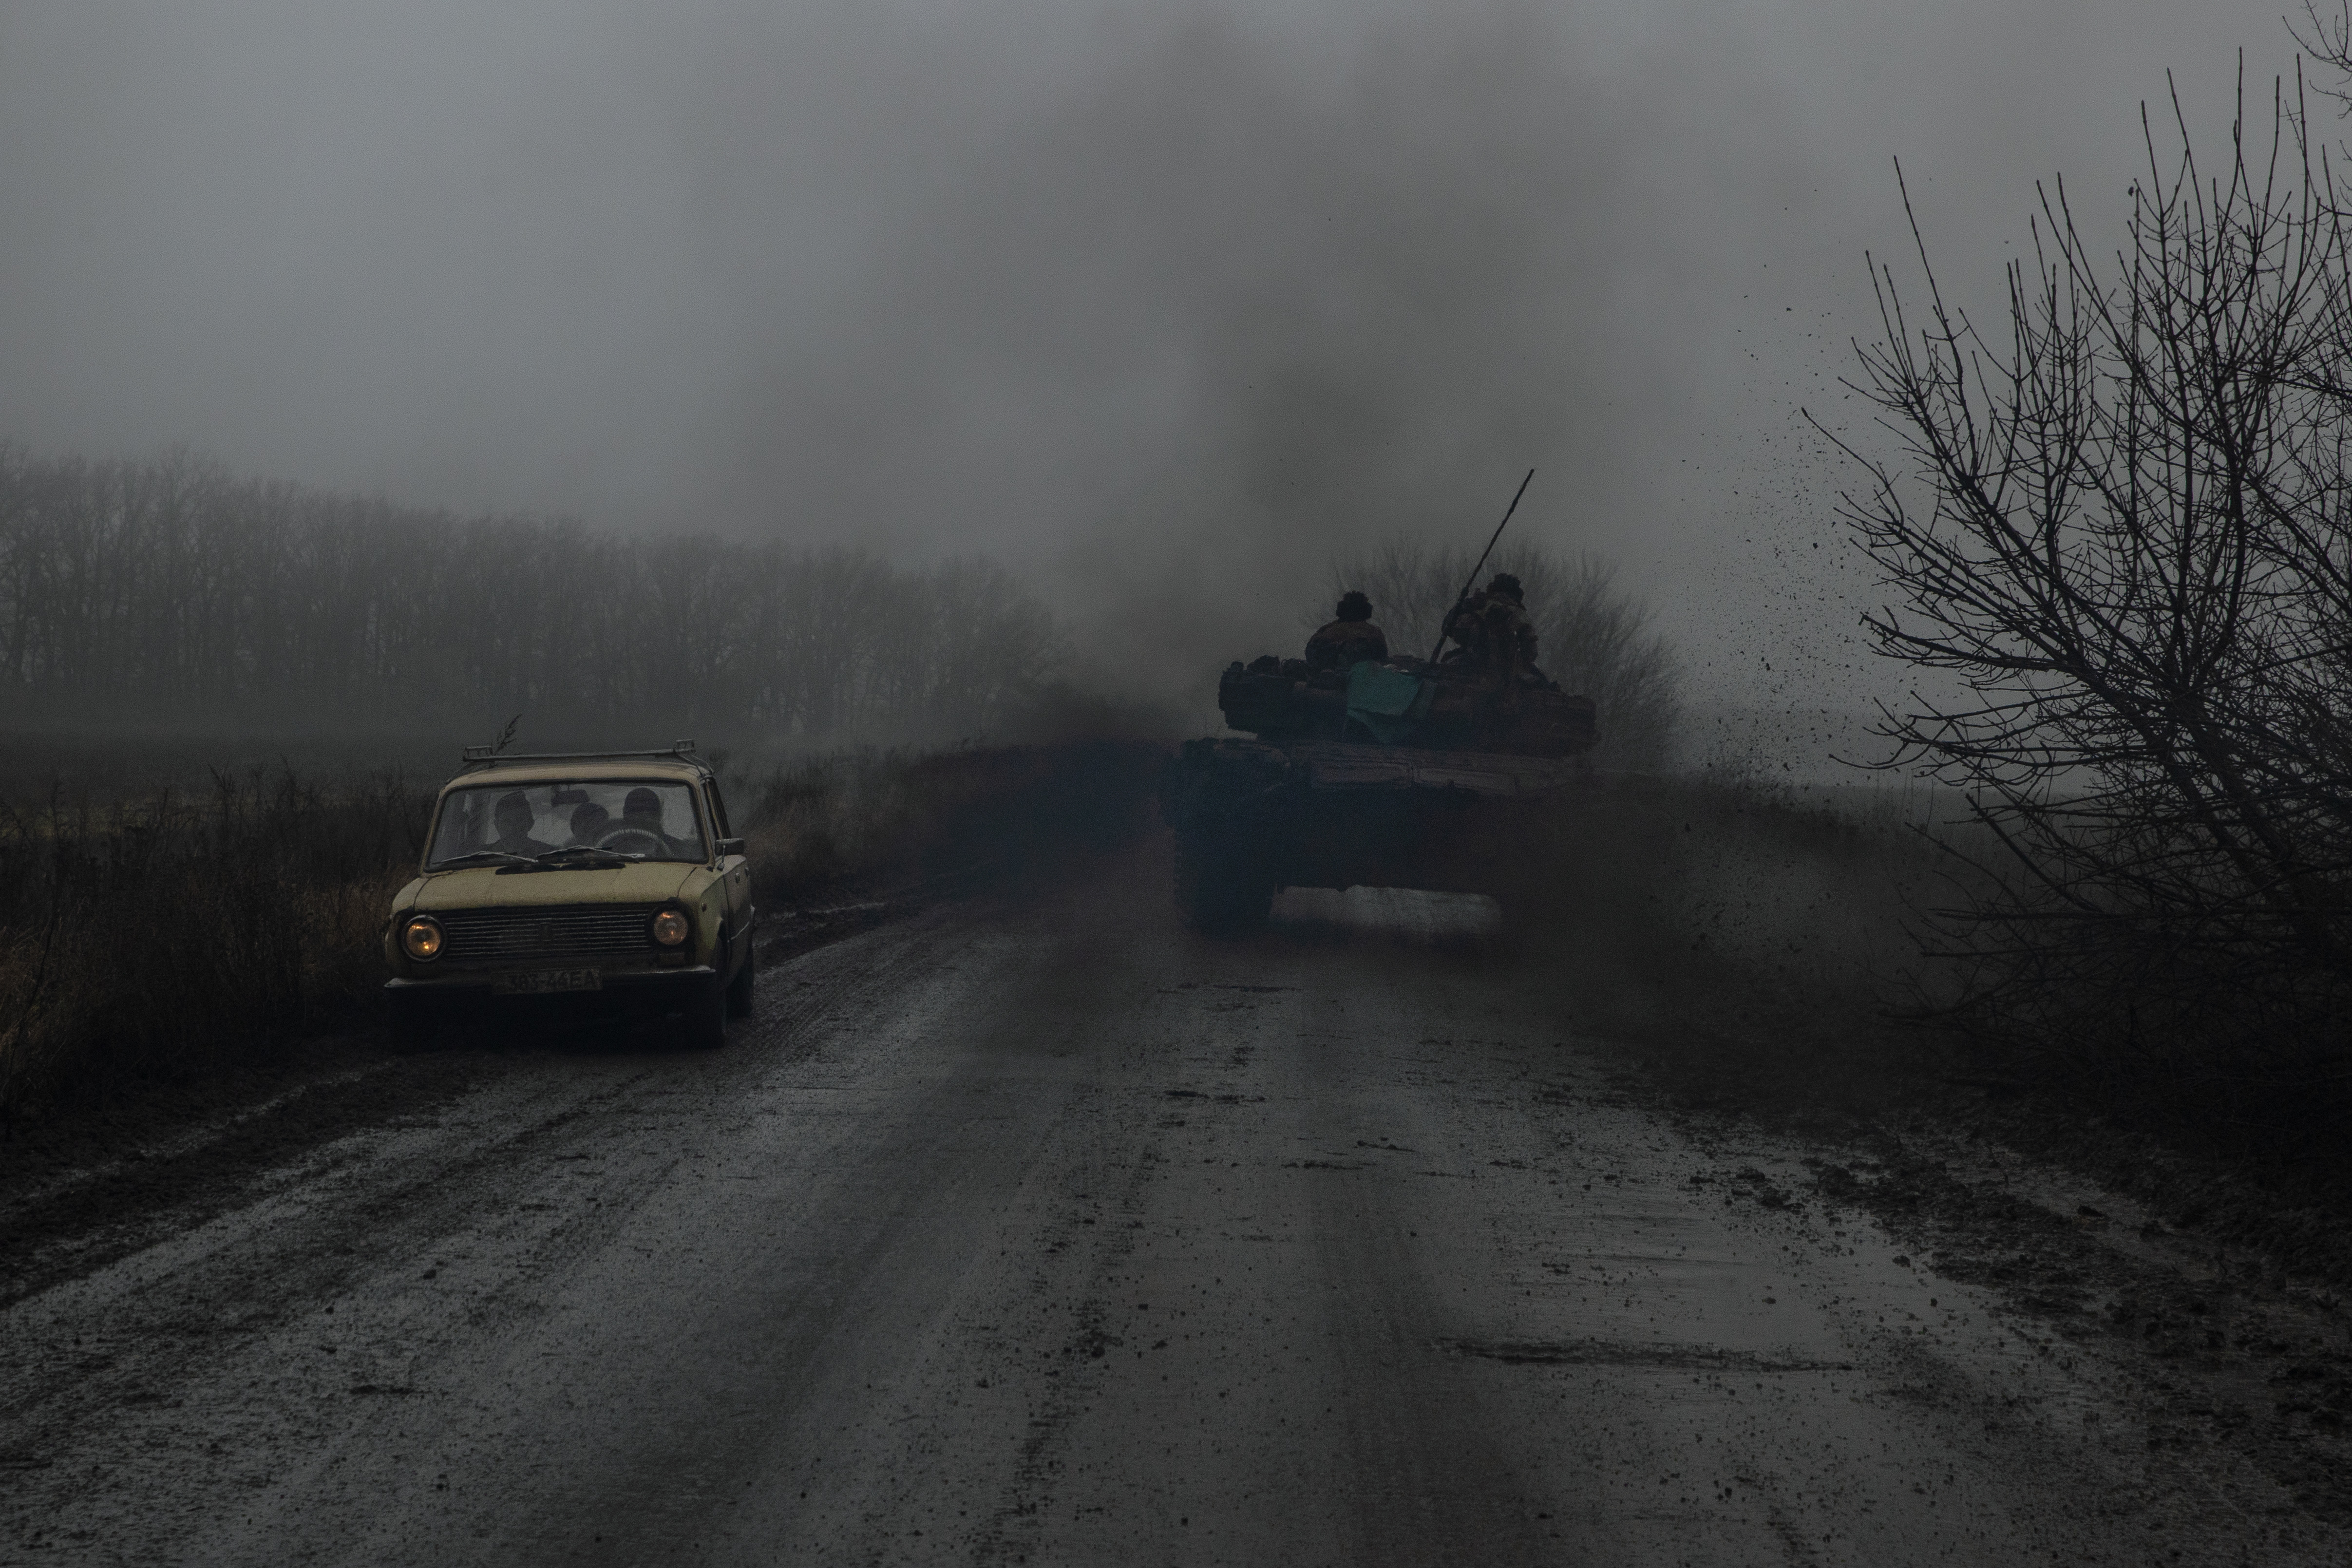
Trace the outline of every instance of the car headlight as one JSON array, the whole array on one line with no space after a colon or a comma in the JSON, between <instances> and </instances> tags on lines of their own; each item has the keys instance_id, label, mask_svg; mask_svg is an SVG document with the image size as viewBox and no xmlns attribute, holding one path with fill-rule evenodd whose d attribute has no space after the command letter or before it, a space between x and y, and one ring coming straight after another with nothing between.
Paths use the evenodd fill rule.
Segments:
<instances>
[{"instance_id":1,"label":"car headlight","mask_svg":"<svg viewBox=\"0 0 2352 1568\"><path fill-rule=\"evenodd\" d=\"M660 910L652 918L650 928L652 938L658 946L676 947L687 943L691 934L690 922L684 911L673 908Z\"/></svg>"},{"instance_id":2,"label":"car headlight","mask_svg":"<svg viewBox=\"0 0 2352 1568\"><path fill-rule=\"evenodd\" d=\"M446 946L446 934L438 922L429 915L414 915L403 924L401 937L402 948L413 960L429 962L440 956Z\"/></svg>"}]
</instances>

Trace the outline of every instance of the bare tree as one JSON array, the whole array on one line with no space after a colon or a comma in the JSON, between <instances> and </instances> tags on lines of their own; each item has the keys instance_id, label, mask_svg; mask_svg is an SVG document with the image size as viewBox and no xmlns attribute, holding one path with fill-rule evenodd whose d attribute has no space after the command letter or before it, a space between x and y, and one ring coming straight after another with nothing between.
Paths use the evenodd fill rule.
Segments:
<instances>
[{"instance_id":1,"label":"bare tree","mask_svg":"<svg viewBox=\"0 0 2352 1568\"><path fill-rule=\"evenodd\" d=\"M2148 171L2133 187L2121 250L2107 256L2086 237L2061 183L2044 191L2029 261L2010 267L2005 314L1992 331L1947 304L1921 246L1924 308L1915 316L1888 267L1873 268L1885 335L1864 349L1858 382L1901 444L1892 463L1847 446L1871 482L1844 499L1843 517L1881 572L1891 601L1864 619L1879 652L1921 672L1910 703L1882 713L1891 765L1926 772L1963 791L2000 847L1945 928L1981 967L1980 1006L2044 1040L2105 1036L2148 1053L2181 1048L2218 1063L2217 1042L2305 1070L2352 980L2352 767L2344 695L2352 643L2352 279L2343 214L2299 101L2277 89L2266 137L2248 133L2242 95L2226 160L2201 168L2176 99L2167 152L2143 115Z\"/></svg>"},{"instance_id":2,"label":"bare tree","mask_svg":"<svg viewBox=\"0 0 2352 1568\"><path fill-rule=\"evenodd\" d=\"M2352 92L2345 85L2352 82L2352 3L2341 3L2331 12L2324 12L2316 0L2305 0L2303 24L2288 23L2290 35L2308 57L2335 71L2336 86L2320 86L2319 92L2352 110Z\"/></svg>"}]
</instances>

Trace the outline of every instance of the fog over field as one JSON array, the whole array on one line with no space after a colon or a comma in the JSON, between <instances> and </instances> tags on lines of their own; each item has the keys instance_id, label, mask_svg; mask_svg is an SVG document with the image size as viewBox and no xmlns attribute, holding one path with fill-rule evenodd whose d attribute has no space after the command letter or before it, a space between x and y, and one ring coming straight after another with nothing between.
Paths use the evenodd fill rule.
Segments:
<instances>
[{"instance_id":1,"label":"fog over field","mask_svg":"<svg viewBox=\"0 0 2352 1568\"><path fill-rule=\"evenodd\" d=\"M1865 589L1827 520L1842 469L1799 421L1801 402L1839 423L1849 336L1874 331L1864 253L1911 262L1892 162L1899 156L1948 286L1990 308L2043 175L2063 170L2091 225L2119 225L2146 99L2175 71L2200 141L2224 137L2238 58L2263 96L2293 51L2274 5L1948 3L1276 5L1051 0L961 7L674 0L667 5L14 1L0 12L0 436L43 454L137 455L184 441L241 469L456 509L571 514L614 529L864 544L908 563L982 551L1044 587L1106 683L1146 695L1196 695L1215 664L1288 641L1332 554L1393 530L1482 535L1529 465L1528 538L1615 556L1686 653L1696 703L1852 710L1886 682L1846 640Z\"/></svg>"}]
</instances>

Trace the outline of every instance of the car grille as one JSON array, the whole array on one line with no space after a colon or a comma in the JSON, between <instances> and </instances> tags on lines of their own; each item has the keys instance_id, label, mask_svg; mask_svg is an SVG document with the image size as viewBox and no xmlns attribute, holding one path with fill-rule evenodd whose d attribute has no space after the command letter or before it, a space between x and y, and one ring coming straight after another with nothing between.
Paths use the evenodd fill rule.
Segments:
<instances>
[{"instance_id":1,"label":"car grille","mask_svg":"<svg viewBox=\"0 0 2352 1568\"><path fill-rule=\"evenodd\" d=\"M436 915L446 935L444 961L471 963L638 956L652 948L647 922L658 904L590 904L586 905L461 910Z\"/></svg>"}]
</instances>

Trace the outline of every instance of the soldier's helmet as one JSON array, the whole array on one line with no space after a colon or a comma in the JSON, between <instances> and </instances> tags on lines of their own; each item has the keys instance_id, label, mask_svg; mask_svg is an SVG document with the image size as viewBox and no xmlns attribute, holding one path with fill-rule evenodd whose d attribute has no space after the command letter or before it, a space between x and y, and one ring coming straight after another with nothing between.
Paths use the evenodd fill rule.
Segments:
<instances>
[{"instance_id":1,"label":"soldier's helmet","mask_svg":"<svg viewBox=\"0 0 2352 1568\"><path fill-rule=\"evenodd\" d=\"M1507 597L1517 602L1523 602L1523 590L1520 581L1513 573L1497 573L1486 588L1487 594Z\"/></svg>"},{"instance_id":2,"label":"soldier's helmet","mask_svg":"<svg viewBox=\"0 0 2352 1568\"><path fill-rule=\"evenodd\" d=\"M1342 622L1368 622L1372 615L1372 607L1367 596L1360 591L1349 591L1339 600L1335 608L1337 619Z\"/></svg>"}]
</instances>

